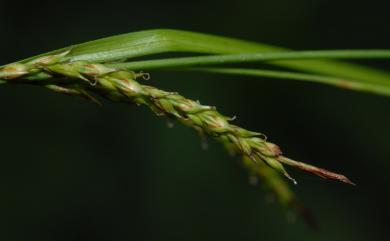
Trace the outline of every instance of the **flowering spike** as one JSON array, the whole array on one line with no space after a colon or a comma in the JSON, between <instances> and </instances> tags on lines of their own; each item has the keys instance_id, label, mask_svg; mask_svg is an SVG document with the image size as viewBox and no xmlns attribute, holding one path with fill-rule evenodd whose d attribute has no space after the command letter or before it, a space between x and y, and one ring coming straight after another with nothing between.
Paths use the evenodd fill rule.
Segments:
<instances>
[{"instance_id":1,"label":"flowering spike","mask_svg":"<svg viewBox=\"0 0 390 241\"><path fill-rule=\"evenodd\" d=\"M267 141L266 137L260 133L250 131L235 125L230 124L231 118L225 116L218 112L215 107L203 105L196 101L185 98L177 93L164 91L151 86L142 85L136 81L136 77L145 76L145 74L111 68L101 64L89 63L85 61L78 61L70 62L66 61L66 56L70 51L66 51L57 55L41 57L26 63L8 65L0 69L0 79L16 81L32 75L45 74L66 77L72 79L73 83L82 80L78 88L69 88L60 86L69 84L69 79L65 79L63 83L57 83L48 87L54 91L80 96L95 101L86 91L88 89L96 92L114 101L126 102L149 107L156 114L175 118L189 126L221 141L225 144L230 143L239 152L255 162L263 161L269 166L278 171L291 180L296 183L283 167L282 163L299 168L325 178L335 179L346 183L353 184L349 179L342 175L283 157L280 148L276 145ZM91 85L85 85L86 81Z\"/></svg>"}]
</instances>

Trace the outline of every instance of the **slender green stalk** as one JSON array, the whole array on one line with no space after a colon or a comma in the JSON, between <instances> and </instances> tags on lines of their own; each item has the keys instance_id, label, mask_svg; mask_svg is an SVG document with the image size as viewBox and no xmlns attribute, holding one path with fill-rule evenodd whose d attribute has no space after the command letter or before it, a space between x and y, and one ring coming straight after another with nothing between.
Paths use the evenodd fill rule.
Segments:
<instances>
[{"instance_id":1,"label":"slender green stalk","mask_svg":"<svg viewBox=\"0 0 390 241\"><path fill-rule=\"evenodd\" d=\"M298 51L265 53L239 54L220 55L188 57L180 58L174 58L116 63L107 64L107 66L115 68L120 68L132 70L171 69L188 69L218 73L267 77L306 81L321 83L352 90L362 91L389 96L390 92L390 78L386 79L363 80L340 77L327 76L316 74L299 73L278 71L271 71L258 69L216 68L198 68L204 66L230 64L235 63L258 62L265 62L269 64L273 61L299 60L300 61L309 59L334 58L350 59L379 58L390 58L390 50L331 50L329 51ZM32 80L50 78L52 77L44 73L36 72L35 75L28 76ZM70 61L74 61L74 57L69 57L71 51L69 50L65 60ZM0 78L6 78L8 73L2 72Z\"/></svg>"},{"instance_id":2,"label":"slender green stalk","mask_svg":"<svg viewBox=\"0 0 390 241\"><path fill-rule=\"evenodd\" d=\"M123 68L135 70L149 70L154 69L199 67L205 66L255 62L265 62L291 60L326 59L390 59L390 50L329 50L325 51L323 50L317 51L311 50L313 51L300 51L282 52L260 53L234 54L203 56L187 57L173 58L167 58L154 60L136 61L120 63L108 64L112 67Z\"/></svg>"},{"instance_id":3,"label":"slender green stalk","mask_svg":"<svg viewBox=\"0 0 390 241\"><path fill-rule=\"evenodd\" d=\"M287 79L319 83L325 84L341 88L352 90L365 92L387 96L390 96L390 80L388 85L378 84L374 84L341 78L325 76L313 74L300 73L284 71L276 71L256 69L230 68L199 68L193 69L185 69L183 70L196 71L201 71L205 72L223 74L238 75L242 76L243 75L251 76L272 78Z\"/></svg>"}]
</instances>

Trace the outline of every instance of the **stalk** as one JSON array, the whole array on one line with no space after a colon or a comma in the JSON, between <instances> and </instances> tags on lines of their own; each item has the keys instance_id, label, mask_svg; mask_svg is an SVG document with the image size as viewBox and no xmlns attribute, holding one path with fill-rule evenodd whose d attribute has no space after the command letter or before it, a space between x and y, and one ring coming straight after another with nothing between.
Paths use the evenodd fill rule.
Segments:
<instances>
[{"instance_id":1,"label":"stalk","mask_svg":"<svg viewBox=\"0 0 390 241\"><path fill-rule=\"evenodd\" d=\"M109 64L109 66L121 68L126 68L136 70L155 69L174 68L197 67L215 65L219 65L239 63L264 62L269 62L291 60L330 59L390 59L390 50L312 50L310 51L296 51L282 52L260 53L229 54L225 54L206 56L201 56L158 59L154 60L136 61L121 63Z\"/></svg>"},{"instance_id":2,"label":"stalk","mask_svg":"<svg viewBox=\"0 0 390 241\"><path fill-rule=\"evenodd\" d=\"M215 68L217 67L209 68L202 68L191 69L193 68L183 69L185 71L199 71L203 72L220 74L237 75L242 76L244 75L249 76L260 77L273 78L311 82L324 84L336 87L350 90L359 91L380 95L386 96L390 96L390 82L383 84L364 82L358 81L351 79L315 74L300 73L287 71L278 71L258 69L236 68Z\"/></svg>"}]
</instances>

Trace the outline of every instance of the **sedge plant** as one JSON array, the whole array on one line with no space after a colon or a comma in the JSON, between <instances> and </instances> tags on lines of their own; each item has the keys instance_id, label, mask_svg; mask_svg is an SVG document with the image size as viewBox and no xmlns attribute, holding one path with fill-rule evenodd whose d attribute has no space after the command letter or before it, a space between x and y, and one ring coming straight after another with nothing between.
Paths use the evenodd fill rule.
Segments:
<instances>
[{"instance_id":1,"label":"sedge plant","mask_svg":"<svg viewBox=\"0 0 390 241\"><path fill-rule=\"evenodd\" d=\"M228 151L241 157L242 163L250 175L261 179L264 188L274 193L281 204L295 209L305 216L307 213L288 186L283 177L297 183L288 173L285 166L292 166L328 179L332 179L354 185L346 176L291 159L283 155L281 149L275 144L270 142L263 133L251 131L233 124L234 118L223 115L213 106L205 105L172 91L166 91L144 84L144 79L150 78L149 73L154 70L166 70L199 71L220 74L245 75L314 82L345 88L355 91L363 91L390 97L390 74L384 71L344 62L335 59L390 59L390 50L340 50L318 51L293 51L273 46L234 39L192 32L173 30L149 30L110 37L68 47L36 56L0 67L0 84L24 84L37 85L59 93L81 97L99 104L97 94L112 101L146 106L157 115L173 119L193 129L201 135L211 137L222 143ZM136 57L151 56L169 52L184 52L192 55L188 57L135 60ZM277 71L264 69L237 68L233 65L252 62L286 69Z\"/></svg>"}]
</instances>

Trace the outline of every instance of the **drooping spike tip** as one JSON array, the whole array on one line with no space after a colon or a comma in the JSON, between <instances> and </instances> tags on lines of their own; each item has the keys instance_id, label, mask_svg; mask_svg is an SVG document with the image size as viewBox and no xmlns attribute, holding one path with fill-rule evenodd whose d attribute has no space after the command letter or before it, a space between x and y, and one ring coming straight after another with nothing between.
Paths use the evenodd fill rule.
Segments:
<instances>
[{"instance_id":1,"label":"drooping spike tip","mask_svg":"<svg viewBox=\"0 0 390 241\"><path fill-rule=\"evenodd\" d=\"M331 179L340 181L351 185L355 186L357 185L350 180L350 179L345 176L341 174L335 173L322 168L317 167L304 163L296 161L293 160L283 156L280 156L276 159L280 162L291 166L296 167L302 170L312 173L325 179Z\"/></svg>"}]
</instances>

